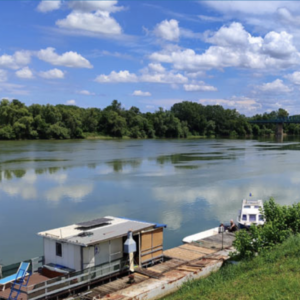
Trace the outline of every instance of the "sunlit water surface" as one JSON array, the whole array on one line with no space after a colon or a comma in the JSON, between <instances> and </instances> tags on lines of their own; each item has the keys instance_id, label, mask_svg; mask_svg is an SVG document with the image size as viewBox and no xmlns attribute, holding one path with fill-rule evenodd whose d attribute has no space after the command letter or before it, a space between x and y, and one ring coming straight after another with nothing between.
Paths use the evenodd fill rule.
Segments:
<instances>
[{"instance_id":1,"label":"sunlit water surface","mask_svg":"<svg viewBox=\"0 0 300 300\"><path fill-rule=\"evenodd\" d=\"M28 141L0 142L0 263L6 264L37 256L43 253L42 239L36 235L37 232L108 215L125 217L153 222L166 223L168 227L165 232L164 248L180 245L183 237L215 226L236 217L242 201L251 192L254 198L267 199L273 195L280 204L291 204L300 200L300 142L295 140L278 143L272 141L208 139L210 140L135 140L113 141Z\"/></svg>"}]
</instances>

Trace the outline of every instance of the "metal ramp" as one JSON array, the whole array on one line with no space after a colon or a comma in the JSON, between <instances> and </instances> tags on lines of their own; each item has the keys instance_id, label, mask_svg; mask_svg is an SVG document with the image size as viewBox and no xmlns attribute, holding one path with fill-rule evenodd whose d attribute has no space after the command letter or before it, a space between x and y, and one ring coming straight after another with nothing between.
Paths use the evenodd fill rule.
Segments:
<instances>
[{"instance_id":1,"label":"metal ramp","mask_svg":"<svg viewBox=\"0 0 300 300\"><path fill-rule=\"evenodd\" d=\"M28 276L27 270L19 269L18 273L17 274L16 279L13 283L11 287L11 290L9 295L8 300L17 300L19 295L23 292L22 289L22 287L26 287L28 284L31 274L30 272ZM26 278L27 275L27 280Z\"/></svg>"}]
</instances>

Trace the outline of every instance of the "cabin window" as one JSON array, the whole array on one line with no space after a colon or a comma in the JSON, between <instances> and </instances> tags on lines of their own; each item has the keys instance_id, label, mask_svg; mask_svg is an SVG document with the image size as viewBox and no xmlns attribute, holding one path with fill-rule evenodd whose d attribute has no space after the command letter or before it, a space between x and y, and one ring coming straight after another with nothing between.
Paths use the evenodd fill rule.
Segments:
<instances>
[{"instance_id":1,"label":"cabin window","mask_svg":"<svg viewBox=\"0 0 300 300\"><path fill-rule=\"evenodd\" d=\"M247 220L247 215L243 214L245 215L242 215L242 220L245 221Z\"/></svg>"},{"instance_id":2,"label":"cabin window","mask_svg":"<svg viewBox=\"0 0 300 300\"><path fill-rule=\"evenodd\" d=\"M263 215L259 215L259 221L263 221Z\"/></svg>"},{"instance_id":3,"label":"cabin window","mask_svg":"<svg viewBox=\"0 0 300 300\"><path fill-rule=\"evenodd\" d=\"M255 205L256 210L257 209L262 207L258 205Z\"/></svg>"},{"instance_id":4,"label":"cabin window","mask_svg":"<svg viewBox=\"0 0 300 300\"><path fill-rule=\"evenodd\" d=\"M249 219L251 223L252 222L256 221L256 215L249 215Z\"/></svg>"},{"instance_id":5,"label":"cabin window","mask_svg":"<svg viewBox=\"0 0 300 300\"><path fill-rule=\"evenodd\" d=\"M62 244L60 243L56 243L56 256L58 256L62 257Z\"/></svg>"},{"instance_id":6,"label":"cabin window","mask_svg":"<svg viewBox=\"0 0 300 300\"><path fill-rule=\"evenodd\" d=\"M249 205L245 205L244 208L246 209L250 209L252 207Z\"/></svg>"}]
</instances>

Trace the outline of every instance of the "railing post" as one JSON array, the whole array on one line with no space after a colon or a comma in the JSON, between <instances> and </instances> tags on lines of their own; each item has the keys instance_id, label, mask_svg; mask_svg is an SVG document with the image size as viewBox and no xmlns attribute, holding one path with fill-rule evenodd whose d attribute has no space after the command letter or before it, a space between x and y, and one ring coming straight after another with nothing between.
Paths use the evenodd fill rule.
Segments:
<instances>
[{"instance_id":1,"label":"railing post","mask_svg":"<svg viewBox=\"0 0 300 300\"><path fill-rule=\"evenodd\" d=\"M47 281L45 281L45 295L49 294L48 293L47 285Z\"/></svg>"}]
</instances>

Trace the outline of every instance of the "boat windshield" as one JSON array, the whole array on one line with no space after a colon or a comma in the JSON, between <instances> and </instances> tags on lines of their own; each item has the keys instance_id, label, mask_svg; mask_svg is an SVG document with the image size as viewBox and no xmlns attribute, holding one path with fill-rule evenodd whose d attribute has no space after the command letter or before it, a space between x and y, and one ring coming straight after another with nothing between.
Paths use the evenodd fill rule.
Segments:
<instances>
[{"instance_id":1,"label":"boat windshield","mask_svg":"<svg viewBox=\"0 0 300 300\"><path fill-rule=\"evenodd\" d=\"M246 209L250 209L252 207L249 205L244 205L245 210Z\"/></svg>"}]
</instances>

